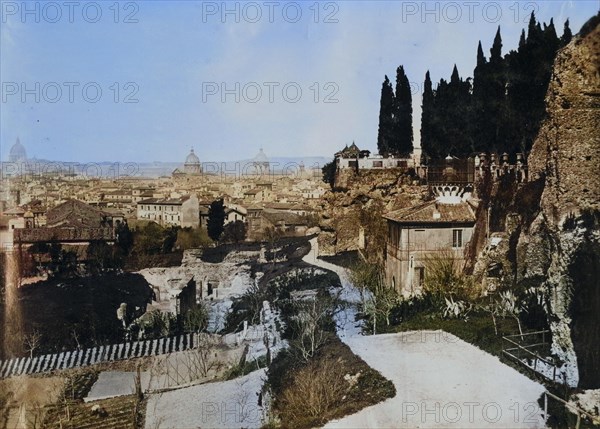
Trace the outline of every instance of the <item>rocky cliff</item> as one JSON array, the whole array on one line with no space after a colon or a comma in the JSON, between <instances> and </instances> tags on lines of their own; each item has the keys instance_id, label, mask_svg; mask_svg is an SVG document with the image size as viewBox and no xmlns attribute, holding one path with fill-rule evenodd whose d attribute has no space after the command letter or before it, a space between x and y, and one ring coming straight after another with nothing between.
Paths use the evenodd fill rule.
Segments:
<instances>
[{"instance_id":1,"label":"rocky cliff","mask_svg":"<svg viewBox=\"0 0 600 429\"><path fill-rule=\"evenodd\" d=\"M329 192L323 196L324 203L320 227L322 231L318 238L320 255L332 255L342 252L360 249L376 258L381 257L387 234L387 227L382 215L387 212L417 204L427 196L427 187L419 185L418 178L412 176L402 169L366 170L357 172L347 169L336 173L336 192Z\"/></svg>"},{"instance_id":2,"label":"rocky cliff","mask_svg":"<svg viewBox=\"0 0 600 429\"><path fill-rule=\"evenodd\" d=\"M549 88L546 96L547 114L528 159L531 179L538 178L544 185L539 204L539 212L532 222L521 229L516 244L516 279L519 284L540 288L544 293L549 324L553 334L553 352L568 364L568 384L585 388L600 388L600 174L598 170L600 163L600 16L596 16L585 25L578 36L557 55Z\"/></svg>"}]
</instances>

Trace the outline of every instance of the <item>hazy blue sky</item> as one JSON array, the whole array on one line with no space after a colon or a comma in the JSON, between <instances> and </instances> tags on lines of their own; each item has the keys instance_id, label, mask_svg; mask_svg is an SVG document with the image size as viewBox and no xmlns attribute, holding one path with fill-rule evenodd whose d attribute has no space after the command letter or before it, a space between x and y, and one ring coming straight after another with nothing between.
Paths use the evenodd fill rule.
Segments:
<instances>
[{"instance_id":1,"label":"hazy blue sky","mask_svg":"<svg viewBox=\"0 0 600 429\"><path fill-rule=\"evenodd\" d=\"M559 36L568 17L574 33L599 10L599 1L498 2L476 1L439 2L363 1L316 2L203 2L199 1L77 2L19 2L1 0L0 51L2 89L0 147L3 159L18 136L31 157L66 161L181 161L192 145L202 161L252 158L262 146L269 156L329 156L354 139L361 148L376 149L380 88L385 73L395 80L396 67L403 64L415 91L413 97L416 144L419 136L421 88L427 68L435 82L449 77L455 62L462 77L472 76L479 39L487 56L497 27L501 26L504 53L514 48L533 8L542 23L554 18Z\"/></svg>"}]
</instances>

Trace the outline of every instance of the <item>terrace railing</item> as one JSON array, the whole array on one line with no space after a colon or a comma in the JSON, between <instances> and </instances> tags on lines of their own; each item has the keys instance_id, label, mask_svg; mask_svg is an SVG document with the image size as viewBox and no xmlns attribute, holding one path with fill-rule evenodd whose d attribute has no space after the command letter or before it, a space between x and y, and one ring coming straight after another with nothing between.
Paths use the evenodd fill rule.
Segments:
<instances>
[{"instance_id":1,"label":"terrace railing","mask_svg":"<svg viewBox=\"0 0 600 429\"><path fill-rule=\"evenodd\" d=\"M547 330L528 332L528 333L510 335L502 337L502 355L512 359L543 377L551 382L565 384L565 380L557 363L550 356L543 357L541 353L545 354L550 345L551 333Z\"/></svg>"}]
</instances>

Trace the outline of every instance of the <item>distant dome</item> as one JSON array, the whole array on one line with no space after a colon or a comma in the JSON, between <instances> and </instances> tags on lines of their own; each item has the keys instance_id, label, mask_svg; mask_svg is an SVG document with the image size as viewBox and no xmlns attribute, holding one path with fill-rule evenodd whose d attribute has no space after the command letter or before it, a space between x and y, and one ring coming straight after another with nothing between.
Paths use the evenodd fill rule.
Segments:
<instances>
[{"instance_id":1,"label":"distant dome","mask_svg":"<svg viewBox=\"0 0 600 429\"><path fill-rule=\"evenodd\" d=\"M19 138L17 138L17 140L15 144L11 147L9 154L9 161L12 162L22 162L27 160L27 156L25 147L20 143Z\"/></svg>"},{"instance_id":2,"label":"distant dome","mask_svg":"<svg viewBox=\"0 0 600 429\"><path fill-rule=\"evenodd\" d=\"M259 152L255 157L253 160L253 163L254 167L259 174L262 175L268 172L269 172L270 166L270 165L269 161L262 148L261 148Z\"/></svg>"},{"instance_id":3,"label":"distant dome","mask_svg":"<svg viewBox=\"0 0 600 429\"><path fill-rule=\"evenodd\" d=\"M195 154L193 149L192 148L190 153L186 158L184 165L196 165L200 164L200 160L199 159Z\"/></svg>"},{"instance_id":4,"label":"distant dome","mask_svg":"<svg viewBox=\"0 0 600 429\"><path fill-rule=\"evenodd\" d=\"M254 161L255 162L269 162L268 158L267 157L262 148L261 148L258 154L255 156Z\"/></svg>"},{"instance_id":5,"label":"distant dome","mask_svg":"<svg viewBox=\"0 0 600 429\"><path fill-rule=\"evenodd\" d=\"M192 148L189 154L186 158L183 171L186 174L196 175L201 173L201 164L199 158L195 154L193 148Z\"/></svg>"}]
</instances>

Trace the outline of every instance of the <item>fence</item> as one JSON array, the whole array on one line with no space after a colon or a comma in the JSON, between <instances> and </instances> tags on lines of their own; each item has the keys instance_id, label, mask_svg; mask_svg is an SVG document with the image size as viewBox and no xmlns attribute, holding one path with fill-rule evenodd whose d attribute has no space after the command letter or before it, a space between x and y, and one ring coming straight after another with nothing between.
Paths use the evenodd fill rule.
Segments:
<instances>
[{"instance_id":1,"label":"fence","mask_svg":"<svg viewBox=\"0 0 600 429\"><path fill-rule=\"evenodd\" d=\"M30 357L23 357L0 361L0 379L18 375L41 373L91 365L107 362L147 356L153 356L191 349L197 344L196 334L184 334L178 336L108 345L63 352L55 354L49 354Z\"/></svg>"},{"instance_id":2,"label":"fence","mask_svg":"<svg viewBox=\"0 0 600 429\"><path fill-rule=\"evenodd\" d=\"M590 414L571 403L570 403L559 397L549 392L545 391L544 393L544 419L546 424L548 417L548 397L560 403L567 409L573 413L576 417L576 422L575 429L579 429L580 427L582 418L587 419L592 425L596 425L600 424L600 419Z\"/></svg>"},{"instance_id":3,"label":"fence","mask_svg":"<svg viewBox=\"0 0 600 429\"><path fill-rule=\"evenodd\" d=\"M551 357L543 358L538 351L546 351L550 345L549 341L551 337L550 331L537 331L527 333L511 335L502 337L502 354L509 357L547 379L554 383L565 383L564 374L562 378L560 369ZM504 346L508 343L508 347Z\"/></svg>"}]
</instances>

